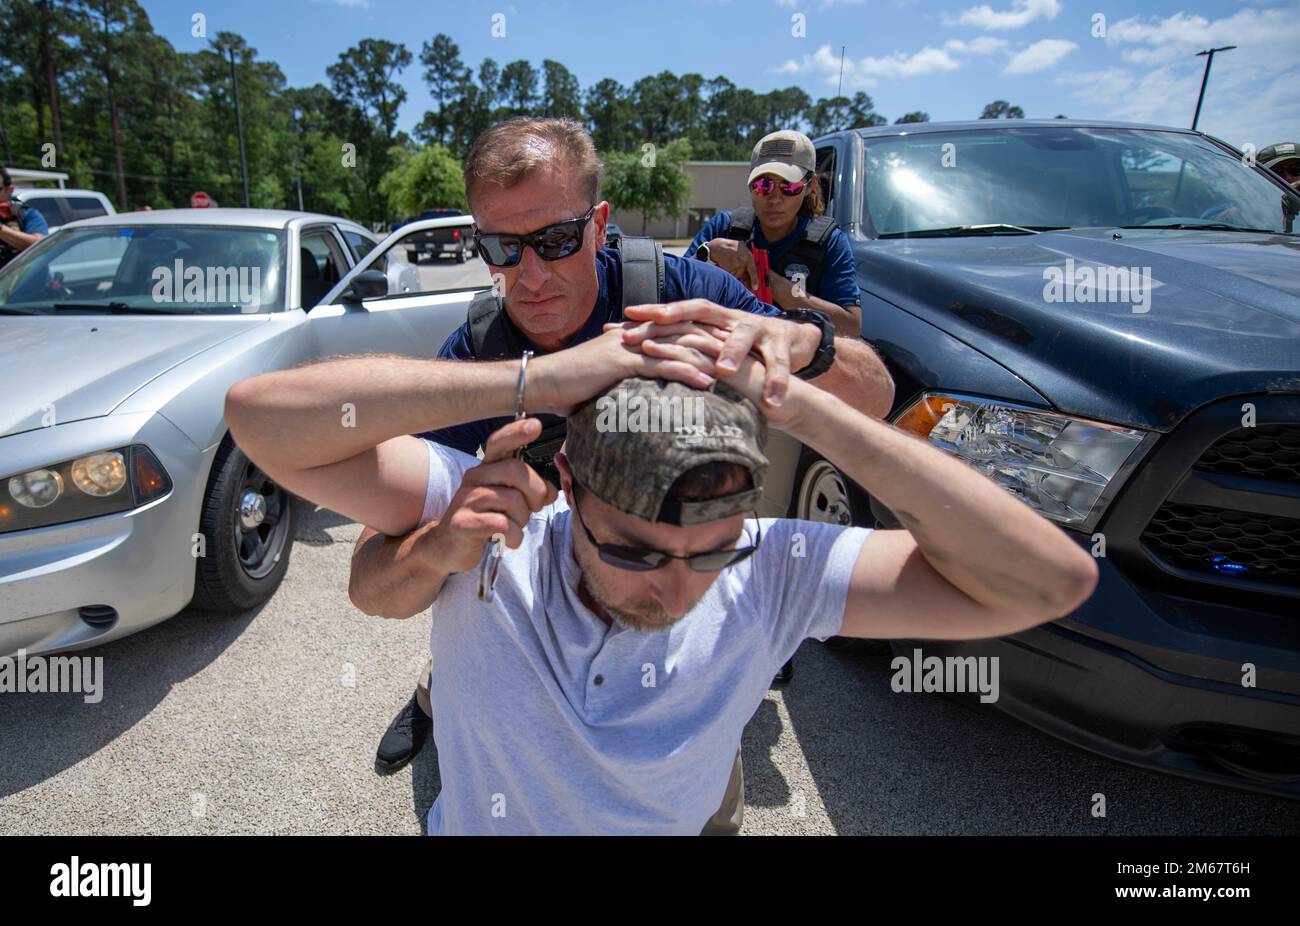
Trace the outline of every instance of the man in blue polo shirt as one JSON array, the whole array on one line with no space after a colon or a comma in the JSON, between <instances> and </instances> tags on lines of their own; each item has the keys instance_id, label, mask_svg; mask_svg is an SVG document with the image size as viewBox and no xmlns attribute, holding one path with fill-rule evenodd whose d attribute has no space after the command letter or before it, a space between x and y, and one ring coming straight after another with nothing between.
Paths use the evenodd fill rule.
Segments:
<instances>
[{"instance_id":1,"label":"man in blue polo shirt","mask_svg":"<svg viewBox=\"0 0 1300 926\"><path fill-rule=\"evenodd\" d=\"M780 317L783 313L778 308L762 302L735 277L711 265L670 255L664 255L664 302L674 303L692 299L702 299L740 311L768 317ZM605 247L595 252L595 264L598 289L593 309L576 333L569 335L566 344L580 343L601 334L607 324L622 322L622 263L617 249ZM470 454L476 454L494 429L492 422L484 420L419 435ZM472 341L469 324L465 323L449 336L437 354L440 359L467 360L490 359L477 356ZM501 321L517 337L537 348L538 335L520 330L508 313Z\"/></svg>"},{"instance_id":2,"label":"man in blue polo shirt","mask_svg":"<svg viewBox=\"0 0 1300 926\"><path fill-rule=\"evenodd\" d=\"M604 247L609 203L597 201L600 162L585 127L573 120L519 117L494 126L478 137L465 162L466 191L477 224L479 250L504 292L503 309L496 317L501 337L515 348L508 355L517 357L524 347L545 355L591 339L627 318L627 344L666 344L706 329L725 335L724 357L737 367L751 351L763 359L767 373L767 400L781 402L791 375L802 375L867 414L882 418L892 403L893 382L874 352L859 339L836 338L819 319L789 319L754 296L735 277L707 263L664 255L664 304L623 308L623 267L617 250ZM424 559L439 557L430 544L432 524L420 524L420 512L400 512L391 518L402 530L364 530L355 545L349 591L353 603L366 614L405 619L429 610L435 594L420 579ZM380 745L375 762L383 769L396 769L410 760L428 734L427 669L415 694L393 722ZM489 419L421 434L465 453L475 454L497 426ZM483 360L476 351L469 321L447 339L438 355L444 359Z\"/></svg>"}]
</instances>

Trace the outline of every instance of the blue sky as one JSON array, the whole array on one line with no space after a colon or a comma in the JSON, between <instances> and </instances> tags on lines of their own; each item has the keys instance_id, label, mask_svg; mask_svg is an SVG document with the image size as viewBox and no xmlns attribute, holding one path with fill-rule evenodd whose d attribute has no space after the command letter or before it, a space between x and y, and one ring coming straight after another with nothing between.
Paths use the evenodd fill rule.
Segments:
<instances>
[{"instance_id":1,"label":"blue sky","mask_svg":"<svg viewBox=\"0 0 1300 926\"><path fill-rule=\"evenodd\" d=\"M415 60L401 78L409 94L399 124L410 131L430 104L417 59L421 42L443 31L459 44L463 60L475 67L487 55L502 63L524 57L537 66L547 57L564 62L585 88L605 76L627 84L662 69L722 76L757 91L798 84L814 97L834 95L845 45L844 90L870 92L878 110L891 119L918 108L937 120L976 118L986 102L1001 98L1021 106L1029 117L1067 116L1190 125L1205 59L1193 56L1201 48L1236 44L1239 49L1217 55L1199 127L1238 146L1300 139L1300 0L1145 0L1141 3L1082 0L644 0L522 0L480 3L439 0L225 0L215 3L142 0L156 30L181 50L195 50L205 42L191 35L191 15L204 12L209 35L226 28L243 34L263 57L277 61L292 85L327 83L325 67L364 36L405 42ZM503 16L504 36L493 36L494 15Z\"/></svg>"}]
</instances>

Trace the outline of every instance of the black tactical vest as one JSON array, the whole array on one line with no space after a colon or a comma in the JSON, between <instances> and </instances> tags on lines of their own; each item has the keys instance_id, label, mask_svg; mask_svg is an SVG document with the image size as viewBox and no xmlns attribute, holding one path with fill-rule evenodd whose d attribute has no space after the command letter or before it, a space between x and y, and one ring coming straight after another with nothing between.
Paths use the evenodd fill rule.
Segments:
<instances>
[{"instance_id":1,"label":"black tactical vest","mask_svg":"<svg viewBox=\"0 0 1300 926\"><path fill-rule=\"evenodd\" d=\"M796 274L803 273L806 293L816 296L820 285L827 241L836 224L833 218L823 215L809 221L802 236L778 259L772 260L770 266L772 271L792 280ZM730 224L723 237L748 243L752 238L755 215L752 206L743 205L733 211Z\"/></svg>"},{"instance_id":2,"label":"black tactical vest","mask_svg":"<svg viewBox=\"0 0 1300 926\"><path fill-rule=\"evenodd\" d=\"M518 359L529 344L507 314L496 291L490 289L478 294L468 306L467 319L472 349L476 360ZM630 305L657 304L665 302L665 270L662 246L651 237L623 236L618 249L622 271L622 310ZM556 487L561 483L553 459L563 443L566 432L566 419L551 414L538 414L543 429L538 438L522 450L521 457ZM512 421L512 416L489 419L489 430L495 431Z\"/></svg>"}]
</instances>

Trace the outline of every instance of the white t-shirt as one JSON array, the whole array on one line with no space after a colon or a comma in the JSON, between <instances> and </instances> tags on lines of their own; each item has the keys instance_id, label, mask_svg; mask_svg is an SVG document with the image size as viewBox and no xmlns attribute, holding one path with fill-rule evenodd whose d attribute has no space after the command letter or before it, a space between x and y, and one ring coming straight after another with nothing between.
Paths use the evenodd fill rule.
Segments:
<instances>
[{"instance_id":1,"label":"white t-shirt","mask_svg":"<svg viewBox=\"0 0 1300 926\"><path fill-rule=\"evenodd\" d=\"M571 514L561 497L531 517L519 549L504 549L490 606L476 597L477 570L449 577L432 609L430 696L442 789L428 816L429 834L698 834L722 800L744 727L758 708L775 674L807 636L823 640L841 630L850 575L869 530L794 520L761 519L763 538L756 554L722 571L696 606L669 630L644 634L601 622L578 598L579 568L572 555ZM428 490L422 523L440 516L476 458L429 441L430 454ZM751 539L757 522L745 521Z\"/></svg>"}]
</instances>

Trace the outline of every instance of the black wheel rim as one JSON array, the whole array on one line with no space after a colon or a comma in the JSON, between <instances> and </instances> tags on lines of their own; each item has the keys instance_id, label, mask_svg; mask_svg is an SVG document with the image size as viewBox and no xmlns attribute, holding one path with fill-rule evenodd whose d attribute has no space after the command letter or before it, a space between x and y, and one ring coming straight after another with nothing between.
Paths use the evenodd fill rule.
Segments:
<instances>
[{"instance_id":1,"label":"black wheel rim","mask_svg":"<svg viewBox=\"0 0 1300 926\"><path fill-rule=\"evenodd\" d=\"M248 577L255 580L263 578L274 570L280 559L286 544L289 524L288 513L289 498L286 492L273 482L251 461L246 461L234 497L233 514L233 528L236 551L242 569Z\"/></svg>"}]
</instances>

